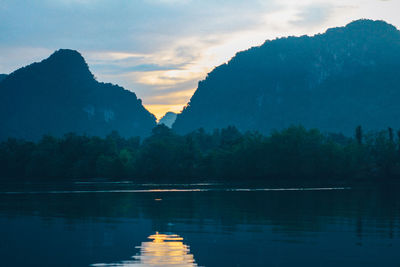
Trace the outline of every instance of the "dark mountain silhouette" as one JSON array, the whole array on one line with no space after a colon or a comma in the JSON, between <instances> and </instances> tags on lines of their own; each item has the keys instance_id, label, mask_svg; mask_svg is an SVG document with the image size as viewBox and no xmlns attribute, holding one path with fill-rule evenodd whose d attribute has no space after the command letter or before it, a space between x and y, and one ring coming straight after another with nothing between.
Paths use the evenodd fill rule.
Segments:
<instances>
[{"instance_id":1,"label":"dark mountain silhouette","mask_svg":"<svg viewBox=\"0 0 400 267\"><path fill-rule=\"evenodd\" d=\"M0 82L6 78L8 76L5 74L0 74Z\"/></svg>"},{"instance_id":2,"label":"dark mountain silhouette","mask_svg":"<svg viewBox=\"0 0 400 267\"><path fill-rule=\"evenodd\" d=\"M0 108L0 139L11 137L30 139L39 139L44 133L58 136L70 132L83 134L103 136L116 129L122 136L141 136L149 134L156 124L155 117L144 108L141 102L134 93L112 84L97 82L84 59L77 51L61 49L55 52L48 58L38 63L35 63L17 70L6 77L0 84L1 103Z\"/></svg>"},{"instance_id":3,"label":"dark mountain silhouette","mask_svg":"<svg viewBox=\"0 0 400 267\"><path fill-rule=\"evenodd\" d=\"M170 128L171 128L176 119L177 115L176 113L172 112L168 112L159 120L158 124L163 124Z\"/></svg>"},{"instance_id":4,"label":"dark mountain silhouette","mask_svg":"<svg viewBox=\"0 0 400 267\"><path fill-rule=\"evenodd\" d=\"M328 29L325 33L310 37L306 36L282 38L266 42L262 45L236 54L228 63L215 68L198 86L188 105L178 117L173 127L177 132L185 133L200 127L210 130L233 124L241 130L258 130L266 134L273 129L281 129L294 124L301 124L308 128L315 127L325 131L353 134L356 125L362 125L364 129L381 129L389 126L400 127L400 32L393 26L381 21L357 20L344 27Z\"/></svg>"}]
</instances>

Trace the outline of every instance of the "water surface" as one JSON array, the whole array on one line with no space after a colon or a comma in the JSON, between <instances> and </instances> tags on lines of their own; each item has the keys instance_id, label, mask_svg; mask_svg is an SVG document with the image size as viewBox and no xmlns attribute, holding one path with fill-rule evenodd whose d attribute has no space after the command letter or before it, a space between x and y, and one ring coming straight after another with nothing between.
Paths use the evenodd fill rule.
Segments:
<instances>
[{"instance_id":1,"label":"water surface","mask_svg":"<svg viewBox=\"0 0 400 267\"><path fill-rule=\"evenodd\" d=\"M235 186L228 186L221 184L135 184L128 182L80 182L73 184L33 184L21 186L2 186L0 197L0 246L1 266L165 266L174 266L400 266L400 197L395 187L389 189L338 187L302 187L278 188Z\"/></svg>"}]
</instances>

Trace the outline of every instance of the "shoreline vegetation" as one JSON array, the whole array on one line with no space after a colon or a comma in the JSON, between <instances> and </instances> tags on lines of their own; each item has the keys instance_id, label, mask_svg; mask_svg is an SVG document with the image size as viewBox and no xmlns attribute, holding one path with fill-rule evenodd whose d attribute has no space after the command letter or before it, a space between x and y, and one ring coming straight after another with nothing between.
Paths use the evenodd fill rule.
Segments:
<instances>
[{"instance_id":1,"label":"shoreline vegetation","mask_svg":"<svg viewBox=\"0 0 400 267\"><path fill-rule=\"evenodd\" d=\"M78 135L70 133L62 137L44 136L39 142L34 142L10 138L0 143L0 180L7 182L88 180L102 178L140 182L183 182L187 183L204 181L229 182L246 182L255 183L287 181L294 183L303 183L307 182L322 183L326 182L340 184L371 181L377 182L400 181L400 131L395 134L392 128L377 132L364 134L361 126L356 127L354 137L347 137L341 134L322 134L319 130L313 129L308 130L301 126L293 126L280 131L273 131L268 137L255 132L242 133L233 126L215 130L210 133L200 129L185 135L179 135L169 128L162 124L153 128L152 135L142 140L138 137L123 138L116 131L103 138Z\"/></svg>"}]
</instances>

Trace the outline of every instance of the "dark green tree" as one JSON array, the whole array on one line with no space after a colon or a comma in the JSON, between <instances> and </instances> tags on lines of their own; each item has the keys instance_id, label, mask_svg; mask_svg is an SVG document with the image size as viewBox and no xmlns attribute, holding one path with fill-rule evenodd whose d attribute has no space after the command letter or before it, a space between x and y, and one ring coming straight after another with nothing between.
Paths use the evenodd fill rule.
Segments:
<instances>
[{"instance_id":1,"label":"dark green tree","mask_svg":"<svg viewBox=\"0 0 400 267\"><path fill-rule=\"evenodd\" d=\"M356 139L359 145L363 144L362 143L363 134L362 129L362 128L359 124L359 126L357 126L355 135L356 137Z\"/></svg>"}]
</instances>

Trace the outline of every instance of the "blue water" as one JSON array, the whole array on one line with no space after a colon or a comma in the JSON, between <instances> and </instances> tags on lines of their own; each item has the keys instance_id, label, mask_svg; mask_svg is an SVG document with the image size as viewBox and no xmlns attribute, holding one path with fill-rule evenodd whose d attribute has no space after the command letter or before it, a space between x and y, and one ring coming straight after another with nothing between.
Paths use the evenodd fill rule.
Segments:
<instances>
[{"instance_id":1,"label":"blue water","mask_svg":"<svg viewBox=\"0 0 400 267\"><path fill-rule=\"evenodd\" d=\"M400 266L400 197L396 188L308 187L262 187L230 186L219 184L163 184L134 184L129 182L115 183L79 182L71 185L41 185L3 186L0 195L0 266L227 266Z\"/></svg>"}]
</instances>

